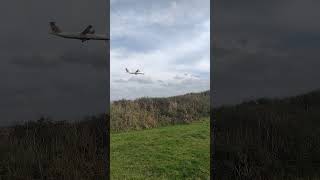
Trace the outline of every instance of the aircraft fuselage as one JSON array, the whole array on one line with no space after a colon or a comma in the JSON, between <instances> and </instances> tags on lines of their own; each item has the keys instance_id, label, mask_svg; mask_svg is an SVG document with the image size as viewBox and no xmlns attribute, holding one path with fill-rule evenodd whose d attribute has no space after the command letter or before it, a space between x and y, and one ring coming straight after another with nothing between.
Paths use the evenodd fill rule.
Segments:
<instances>
[{"instance_id":1,"label":"aircraft fuselage","mask_svg":"<svg viewBox=\"0 0 320 180\"><path fill-rule=\"evenodd\" d=\"M51 32L50 33L50 34L65 38L74 39L78 39L83 41L90 40L110 40L104 36L105 35L91 34L83 34L79 33L79 34L64 32L59 33Z\"/></svg>"},{"instance_id":2,"label":"aircraft fuselage","mask_svg":"<svg viewBox=\"0 0 320 180\"><path fill-rule=\"evenodd\" d=\"M141 74L145 74L143 73L129 73L132 74L136 75Z\"/></svg>"}]
</instances>

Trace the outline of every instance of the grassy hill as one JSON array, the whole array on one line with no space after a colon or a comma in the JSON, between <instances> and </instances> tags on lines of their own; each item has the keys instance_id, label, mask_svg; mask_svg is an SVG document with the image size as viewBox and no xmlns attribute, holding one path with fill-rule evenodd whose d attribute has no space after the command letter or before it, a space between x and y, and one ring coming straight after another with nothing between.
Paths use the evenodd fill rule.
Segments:
<instances>
[{"instance_id":1,"label":"grassy hill","mask_svg":"<svg viewBox=\"0 0 320 180\"><path fill-rule=\"evenodd\" d=\"M210 155L210 146L209 117L200 121L185 125L179 125L156 128L148 130L124 132L111 134L111 179L209 179Z\"/></svg>"},{"instance_id":2,"label":"grassy hill","mask_svg":"<svg viewBox=\"0 0 320 180\"><path fill-rule=\"evenodd\" d=\"M129 176L134 177L139 172L149 172L151 176L162 175L168 177L172 176L177 177L193 176L208 177L209 135L208 123L191 124L195 121L199 121L201 117L209 117L209 92L202 93L192 93L180 96L165 98L141 98L134 101L121 100L113 103L111 107L111 130L118 133L112 133L112 150L111 157L113 161L113 177L121 177L121 173L127 172L127 162L134 162L142 165L148 162L144 169L135 168ZM10 127L0 128L0 179L103 179L104 173L102 137L106 119L106 115L97 115L74 122L68 121L56 121L46 117ZM163 128L139 131L129 131L161 127ZM190 124L171 127L167 126L174 124ZM169 156L172 161L166 161ZM197 168L202 172L196 173ZM159 164L152 164L152 160ZM146 173L140 176L145 177ZM165 162L160 162L162 158ZM127 154L131 152L135 154Z\"/></svg>"},{"instance_id":3,"label":"grassy hill","mask_svg":"<svg viewBox=\"0 0 320 180\"><path fill-rule=\"evenodd\" d=\"M242 104L214 109L212 113L216 121L216 157L218 161L217 174L219 179L316 179L320 179L320 90L302 95L285 98L277 98L271 99L263 98L256 100L242 103Z\"/></svg>"},{"instance_id":4,"label":"grassy hill","mask_svg":"<svg viewBox=\"0 0 320 180\"><path fill-rule=\"evenodd\" d=\"M134 100L124 100L116 101L111 104L111 179L208 179L210 174L210 147L209 115L210 113L210 98L209 91L198 93L191 93L183 95L164 98L141 98Z\"/></svg>"},{"instance_id":5,"label":"grassy hill","mask_svg":"<svg viewBox=\"0 0 320 180\"><path fill-rule=\"evenodd\" d=\"M315 91L302 95L279 99L271 99L263 98L231 106L218 107L212 110L211 114L216 120L216 141L217 179L224 179L320 179L320 91ZM209 116L209 91L199 93L194 93L166 98L143 98L132 101L122 100L113 103L111 107L111 171L113 179L121 179L130 178L143 179L156 177L166 179L170 177L180 179L200 177L204 179L208 177L209 165L209 125L208 118L202 119ZM98 179L103 177L103 151L101 138L104 125L104 116L89 117L80 122L58 122L48 119L42 119L21 125L0 129L0 179L39 179L43 178L70 179Z\"/></svg>"}]
</instances>

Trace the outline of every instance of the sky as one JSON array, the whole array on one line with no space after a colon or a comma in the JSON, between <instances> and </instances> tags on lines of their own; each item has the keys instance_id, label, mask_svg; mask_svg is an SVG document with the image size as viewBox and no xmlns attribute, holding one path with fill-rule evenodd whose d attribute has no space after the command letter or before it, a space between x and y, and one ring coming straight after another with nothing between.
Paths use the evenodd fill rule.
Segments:
<instances>
[{"instance_id":1,"label":"sky","mask_svg":"<svg viewBox=\"0 0 320 180\"><path fill-rule=\"evenodd\" d=\"M276 0L261 1L253 0L215 0L213 11L213 46L211 46L213 67L213 99L216 106L224 104L233 104L261 97L280 97L296 95L319 89L320 67L319 55L320 45L320 24L318 20L320 17L320 2L313 0L284 0L280 1Z\"/></svg>"},{"instance_id":2,"label":"sky","mask_svg":"<svg viewBox=\"0 0 320 180\"><path fill-rule=\"evenodd\" d=\"M31 120L36 120L42 115L50 117L55 120L78 120L84 116L105 112L107 108L109 92L109 77L107 72L109 59L109 44L102 41L90 41L83 43L78 40L72 40L59 38L48 34L50 21L55 21L60 28L64 31L74 32L81 32L87 25L92 24L97 33L105 33L109 37L109 7L106 1L76 0L57 0L53 1L47 0L31 0L27 1L21 0L6 0L1 3L0 19L2 23L0 37L0 81L1 85L0 92L0 126L13 124L13 123Z\"/></svg>"},{"instance_id":3,"label":"sky","mask_svg":"<svg viewBox=\"0 0 320 180\"><path fill-rule=\"evenodd\" d=\"M317 20L320 16L318 9L320 2L312 0L281 0L258 1L254 0L215 0L211 25L213 44L210 55L210 21L209 0L177 0L147 1L111 0L110 17L107 1L73 0L40 1L6 0L1 3L3 8L0 12L1 27L0 56L0 125L5 125L20 121L33 120L42 115L48 115L55 119L70 119L103 112L107 109L109 92L109 75L107 71L110 57L110 99L115 100L124 98L129 99L145 96L170 96L209 89L210 80L209 76L211 64L214 105L231 104L259 97L283 97L308 92L319 88L318 80L320 76L318 54L320 46L320 25ZM81 31L89 24L93 25L97 33L111 34L110 51L108 43L94 41L83 43L79 41L63 39L49 35L48 21L56 21L62 30L71 31ZM132 71L138 68L145 72L145 76L133 76L125 73L125 66Z\"/></svg>"},{"instance_id":4,"label":"sky","mask_svg":"<svg viewBox=\"0 0 320 180\"><path fill-rule=\"evenodd\" d=\"M110 95L111 101L122 99L133 99L141 97L164 97L184 94L191 92L197 92L209 90L210 82L210 0L167 0L157 1L141 0L137 1L125 0L111 0L110 16L111 20L110 29L111 36L110 55ZM126 73L125 67L134 72L137 68L146 74L144 75L131 75Z\"/></svg>"}]
</instances>

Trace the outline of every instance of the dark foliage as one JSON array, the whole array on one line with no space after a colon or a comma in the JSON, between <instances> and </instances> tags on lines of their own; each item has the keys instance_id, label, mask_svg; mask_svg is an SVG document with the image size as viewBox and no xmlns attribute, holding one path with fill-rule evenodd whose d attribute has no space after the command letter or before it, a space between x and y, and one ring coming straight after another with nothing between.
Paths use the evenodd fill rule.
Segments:
<instances>
[{"instance_id":1,"label":"dark foliage","mask_svg":"<svg viewBox=\"0 0 320 180\"><path fill-rule=\"evenodd\" d=\"M86 117L83 121L70 123L66 121L53 121L47 118L41 118L37 121L28 122L22 125L18 125L10 128L1 129L0 142L0 179L88 179L103 179L104 172L102 136L106 115Z\"/></svg>"},{"instance_id":2,"label":"dark foliage","mask_svg":"<svg viewBox=\"0 0 320 180\"><path fill-rule=\"evenodd\" d=\"M218 108L213 110L213 114L217 124L216 145L217 173L217 179L300 179L320 179L320 173L320 91L316 91L304 95L281 99L268 99L264 98L253 101L245 102L239 105Z\"/></svg>"}]
</instances>

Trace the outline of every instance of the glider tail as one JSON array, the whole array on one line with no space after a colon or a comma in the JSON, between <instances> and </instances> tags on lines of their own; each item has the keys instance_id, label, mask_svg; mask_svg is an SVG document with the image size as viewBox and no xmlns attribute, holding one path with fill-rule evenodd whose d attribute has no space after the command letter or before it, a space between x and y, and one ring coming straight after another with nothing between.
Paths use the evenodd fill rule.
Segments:
<instances>
[{"instance_id":1,"label":"glider tail","mask_svg":"<svg viewBox=\"0 0 320 180\"><path fill-rule=\"evenodd\" d=\"M125 69L128 74L129 72L129 71L126 67Z\"/></svg>"},{"instance_id":2,"label":"glider tail","mask_svg":"<svg viewBox=\"0 0 320 180\"><path fill-rule=\"evenodd\" d=\"M57 26L56 26L55 22L50 22L51 31L57 33L58 33L62 32L60 28Z\"/></svg>"}]
</instances>

